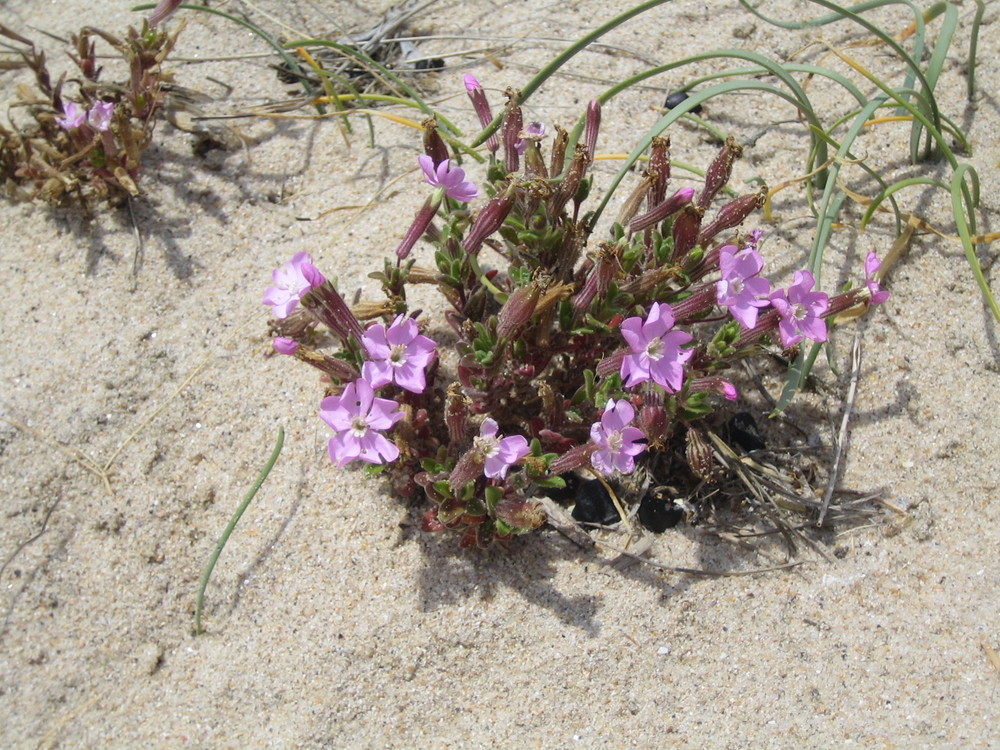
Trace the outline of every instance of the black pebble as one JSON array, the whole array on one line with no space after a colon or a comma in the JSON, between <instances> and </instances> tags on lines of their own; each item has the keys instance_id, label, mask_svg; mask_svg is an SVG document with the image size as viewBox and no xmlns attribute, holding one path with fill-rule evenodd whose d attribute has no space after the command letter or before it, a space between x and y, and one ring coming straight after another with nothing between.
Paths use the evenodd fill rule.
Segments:
<instances>
[{"instance_id":1,"label":"black pebble","mask_svg":"<svg viewBox=\"0 0 1000 750\"><path fill-rule=\"evenodd\" d=\"M433 58L429 59L424 59L418 60L415 64L415 68L418 70L438 70L443 68L445 64L443 58Z\"/></svg>"},{"instance_id":2,"label":"black pebble","mask_svg":"<svg viewBox=\"0 0 1000 750\"><path fill-rule=\"evenodd\" d=\"M766 449L766 445L753 417L749 412L739 412L725 423L723 431L724 437L730 445L734 444L747 452Z\"/></svg>"},{"instance_id":3,"label":"black pebble","mask_svg":"<svg viewBox=\"0 0 1000 750\"><path fill-rule=\"evenodd\" d=\"M638 519L643 526L654 533L663 533L666 529L674 527L683 520L684 513L682 509L673 503L670 499L655 493L649 493L642 498L638 512Z\"/></svg>"},{"instance_id":4,"label":"black pebble","mask_svg":"<svg viewBox=\"0 0 1000 750\"><path fill-rule=\"evenodd\" d=\"M563 503L567 503L575 498L581 481L578 475L571 472L560 475L565 483L565 487L561 488L545 488L542 490L547 497L557 502Z\"/></svg>"},{"instance_id":5,"label":"black pebble","mask_svg":"<svg viewBox=\"0 0 1000 750\"><path fill-rule=\"evenodd\" d=\"M576 503L572 513L573 519L579 522L606 525L615 524L621 519L607 490L599 480L594 479L581 483L577 492Z\"/></svg>"},{"instance_id":6,"label":"black pebble","mask_svg":"<svg viewBox=\"0 0 1000 750\"><path fill-rule=\"evenodd\" d=\"M674 108L681 104L689 98L689 96L686 92L678 91L668 95L664 103L664 108L669 110ZM702 106L699 104L689 111L696 114L702 112Z\"/></svg>"}]
</instances>

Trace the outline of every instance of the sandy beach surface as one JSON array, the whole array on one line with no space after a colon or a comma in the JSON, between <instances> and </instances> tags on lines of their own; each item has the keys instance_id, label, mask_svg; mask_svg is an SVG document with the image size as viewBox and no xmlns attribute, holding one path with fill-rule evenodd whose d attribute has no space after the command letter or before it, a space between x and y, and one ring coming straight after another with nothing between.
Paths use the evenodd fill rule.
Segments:
<instances>
[{"instance_id":1,"label":"sandy beach surface","mask_svg":"<svg viewBox=\"0 0 1000 750\"><path fill-rule=\"evenodd\" d=\"M869 521L812 534L819 551L801 548L797 568L744 576L697 578L639 565L612 567L609 553L580 549L551 528L482 553L458 549L456 537L419 532L420 511L391 496L387 483L333 467L326 454L327 427L315 416L323 389L314 371L269 353L268 311L259 303L272 269L303 249L349 294L379 291L369 276L394 249L425 195L415 170L420 133L378 117L345 133L331 120L244 118L199 124L231 149L198 149L206 137L163 123L149 149L133 214L143 246L138 258L133 218L123 206L88 219L77 209L5 202L0 213L0 272L11 295L0 314L0 746L11 748L435 747L1000 748L1000 620L1000 393L998 328L981 299L959 242L920 231L889 277L892 299L861 322L838 327L832 338L833 364L816 372L828 389L805 397L788 413L802 430L798 445L830 444L839 427L855 332L861 331L862 365L840 485L886 498ZM625 24L575 59L528 102L526 118L570 126L593 96L642 68L710 50L738 48L845 69L817 41L845 47L868 37L845 23L802 31L776 29L731 3L680 0ZM409 27L424 54L446 58L446 69L414 80L467 134L477 128L461 75L475 72L497 105L504 87L522 85L567 44L629 5L570 0L554 4L440 0L420 12ZM208 95L207 113L228 115L292 97L263 41L217 15L182 10L168 24L187 23L173 57L177 83ZM982 192L979 232L998 230L1000 41L995 4L988 7L979 42L978 95L967 101L964 76L974 3L965 2L937 91L942 110L968 133ZM808 139L790 107L749 94L712 101L701 115L748 146L732 185L749 192L757 175L774 185L802 174ZM41 42L57 71L67 64L62 45L38 30L65 37L87 24L119 33L142 18L125 3L8 1L0 7L0 22ZM340 35L374 26L391 2L264 2L226 5L283 38ZM657 537L649 556L665 565L741 573L786 561L779 541L740 546L698 526L682 525ZM602 154L625 154L658 117L665 94L695 77L737 65L717 58L665 74L606 105L598 148ZM776 196L764 251L770 266L788 275L803 262L814 231L803 190L791 187ZM856 205L833 234L823 286L830 291L859 276L867 250L884 255L893 240L887 220L859 233ZM198 579L220 534L271 451L279 426L287 436L282 456L225 548L207 591L203 636L192 633ZM861 135L857 149L891 175L951 179L946 163L908 165L906 123L886 124ZM946 192L916 187L900 194L901 205L949 235L956 233ZM671 129L675 160L704 166L717 148L698 129L684 122ZM850 111L842 94L816 80L810 94L826 113ZM822 15L819 5L781 0L766 7L785 20ZM895 34L913 20L898 6L871 15ZM995 244L978 250L996 295ZM887 54L863 45L850 49L876 66L889 65ZM877 189L847 166L844 181L871 196ZM605 188L618 166L600 161L594 190ZM7 103L24 72L0 72ZM423 307L430 326L444 324L430 297Z\"/></svg>"}]
</instances>

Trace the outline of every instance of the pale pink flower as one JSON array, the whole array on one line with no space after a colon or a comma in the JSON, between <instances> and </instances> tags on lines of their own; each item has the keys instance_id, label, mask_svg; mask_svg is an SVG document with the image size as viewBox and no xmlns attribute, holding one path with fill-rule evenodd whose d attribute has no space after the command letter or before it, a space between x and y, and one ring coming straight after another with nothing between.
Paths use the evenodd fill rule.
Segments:
<instances>
[{"instance_id":1,"label":"pale pink flower","mask_svg":"<svg viewBox=\"0 0 1000 750\"><path fill-rule=\"evenodd\" d=\"M474 439L473 450L482 457L484 464L484 473L487 478L496 479L502 479L506 476L508 469L529 453L530 447L525 437L520 435L498 438L498 423L491 418L486 418L481 426L480 435Z\"/></svg>"},{"instance_id":2,"label":"pale pink flower","mask_svg":"<svg viewBox=\"0 0 1000 750\"><path fill-rule=\"evenodd\" d=\"M537 122L531 122L528 127L519 133L519 139L514 146L520 156L523 154L527 147L529 140L539 141L545 136L546 130L544 124Z\"/></svg>"},{"instance_id":3,"label":"pale pink flower","mask_svg":"<svg viewBox=\"0 0 1000 750\"><path fill-rule=\"evenodd\" d=\"M272 274L274 285L266 289L262 303L271 306L276 317L284 319L295 309L303 296L326 281L321 272L314 266L310 255L304 251L294 255L290 261L283 266L274 270Z\"/></svg>"},{"instance_id":4,"label":"pale pink flower","mask_svg":"<svg viewBox=\"0 0 1000 750\"><path fill-rule=\"evenodd\" d=\"M435 166L433 160L430 156L423 154L418 157L418 161L425 176L425 181L433 187L440 188L445 195L459 202L469 202L478 196L478 189L473 182L465 180L465 172L461 167L451 167L451 160L445 160Z\"/></svg>"},{"instance_id":5,"label":"pale pink flower","mask_svg":"<svg viewBox=\"0 0 1000 750\"><path fill-rule=\"evenodd\" d=\"M630 426L635 416L634 407L625 399L618 400L609 399L600 421L593 423L590 433L591 441L599 448L591 455L591 464L602 474L609 475L617 471L627 474L632 472L635 467L634 457L646 450L646 444L637 441L646 439L644 433L636 427Z\"/></svg>"},{"instance_id":6,"label":"pale pink flower","mask_svg":"<svg viewBox=\"0 0 1000 750\"><path fill-rule=\"evenodd\" d=\"M829 304L828 295L820 291L810 291L816 283L814 277L808 270L795 271L793 283L787 290L781 289L775 290L770 296L770 302L780 316L779 331L782 346L788 348L807 338L815 342L825 342L827 337L826 323L821 316L827 311Z\"/></svg>"},{"instance_id":7,"label":"pale pink flower","mask_svg":"<svg viewBox=\"0 0 1000 750\"><path fill-rule=\"evenodd\" d=\"M371 463L386 463L394 461L399 455L397 446L380 433L389 429L404 416L396 401L375 397L373 387L363 378L354 381L347 386L340 396L330 396L323 399L319 415L336 433L329 439L328 450L331 460L342 467L356 458Z\"/></svg>"},{"instance_id":8,"label":"pale pink flower","mask_svg":"<svg viewBox=\"0 0 1000 750\"><path fill-rule=\"evenodd\" d=\"M679 349L693 339L691 335L682 331L670 331L674 324L672 308L667 303L653 303L645 322L639 317L631 317L621 323L621 332L632 351L622 359L620 374L625 380L625 387L631 387L651 379L669 392L679 391L683 381L683 366L691 357L694 352Z\"/></svg>"},{"instance_id":9,"label":"pale pink flower","mask_svg":"<svg viewBox=\"0 0 1000 750\"><path fill-rule=\"evenodd\" d=\"M66 101L63 105L63 117L56 117L56 123L65 130L71 130L80 127L86 120L86 112L81 109L72 101Z\"/></svg>"},{"instance_id":10,"label":"pale pink flower","mask_svg":"<svg viewBox=\"0 0 1000 750\"><path fill-rule=\"evenodd\" d=\"M758 308L767 307L770 303L766 298L770 291L770 282L759 275L763 267L763 258L756 250L749 246L737 252L736 246L728 245L721 248L719 257L721 278L716 284L717 301L720 306L727 307L734 318L746 329L752 328L757 324Z\"/></svg>"},{"instance_id":11,"label":"pale pink flower","mask_svg":"<svg viewBox=\"0 0 1000 750\"><path fill-rule=\"evenodd\" d=\"M89 125L99 132L106 132L110 127L113 115L114 105L112 102L97 101L91 108L87 114L87 121Z\"/></svg>"},{"instance_id":12,"label":"pale pink flower","mask_svg":"<svg viewBox=\"0 0 1000 750\"><path fill-rule=\"evenodd\" d=\"M882 288L874 278L876 274L881 268L881 263L874 252L870 251L867 256L865 264L866 276L866 285L871 295L869 305L877 305L883 303L889 298L890 293Z\"/></svg>"},{"instance_id":13,"label":"pale pink flower","mask_svg":"<svg viewBox=\"0 0 1000 750\"><path fill-rule=\"evenodd\" d=\"M371 359L363 364L362 375L375 389L394 381L400 387L415 393L422 393L426 389L425 370L435 353L436 344L432 339L419 334L417 322L400 314L388 328L380 323L368 328L362 337L362 342Z\"/></svg>"}]
</instances>

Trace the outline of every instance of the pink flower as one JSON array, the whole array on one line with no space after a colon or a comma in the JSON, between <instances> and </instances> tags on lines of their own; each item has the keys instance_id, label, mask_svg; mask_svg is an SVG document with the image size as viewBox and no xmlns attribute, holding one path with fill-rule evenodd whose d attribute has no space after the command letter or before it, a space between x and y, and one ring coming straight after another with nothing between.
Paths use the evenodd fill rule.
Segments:
<instances>
[{"instance_id":1,"label":"pink flower","mask_svg":"<svg viewBox=\"0 0 1000 750\"><path fill-rule=\"evenodd\" d=\"M328 450L331 460L341 467L357 458L370 463L393 462L399 455L398 447L379 432L389 429L404 416L397 402L388 399L376 398L372 387L365 379L358 379L349 384L339 396L330 396L323 399L319 416L336 432L329 440Z\"/></svg>"},{"instance_id":2,"label":"pink flower","mask_svg":"<svg viewBox=\"0 0 1000 750\"><path fill-rule=\"evenodd\" d=\"M760 297L766 297L770 291L770 281L759 276L763 266L763 259L757 251L749 246L738 252L736 246L728 245L720 249L720 269L722 277L716 284L717 301L720 306L727 307L734 318L747 330L756 326L759 308L769 306L769 301Z\"/></svg>"},{"instance_id":3,"label":"pink flower","mask_svg":"<svg viewBox=\"0 0 1000 750\"><path fill-rule=\"evenodd\" d=\"M674 324L672 308L667 303L653 303L645 323L640 317L631 317L621 323L621 332L632 351L623 358L620 371L622 378L626 378L625 387L632 387L647 380L651 379L669 392L679 391L683 381L683 366L692 356L693 351L683 351L679 348L692 340L692 335L682 331L670 331Z\"/></svg>"},{"instance_id":4,"label":"pink flower","mask_svg":"<svg viewBox=\"0 0 1000 750\"><path fill-rule=\"evenodd\" d=\"M63 106L63 117L56 117L56 123L66 130L71 130L79 127L86 121L86 114L83 110L79 109L75 103L71 101L66 101Z\"/></svg>"},{"instance_id":5,"label":"pink flower","mask_svg":"<svg viewBox=\"0 0 1000 750\"><path fill-rule=\"evenodd\" d=\"M629 426L635 417L634 407L625 399L618 400L609 399L600 421L593 423L590 433L591 441L599 448L591 456L591 464L603 474L610 475L616 470L622 473L630 473L635 469L634 457L645 451L647 445L637 442L646 438L639 428Z\"/></svg>"},{"instance_id":6,"label":"pink flower","mask_svg":"<svg viewBox=\"0 0 1000 750\"><path fill-rule=\"evenodd\" d=\"M93 128L99 132L106 132L110 128L114 107L112 102L97 101L91 108L87 114L87 121Z\"/></svg>"},{"instance_id":7,"label":"pink flower","mask_svg":"<svg viewBox=\"0 0 1000 750\"><path fill-rule=\"evenodd\" d=\"M865 264L866 276L866 285L871 295L869 305L877 305L883 303L889 298L890 293L882 288L874 278L881 267L881 263L874 252L870 251L867 256Z\"/></svg>"},{"instance_id":8,"label":"pink flower","mask_svg":"<svg viewBox=\"0 0 1000 750\"><path fill-rule=\"evenodd\" d=\"M442 189L444 194L459 202L469 202L478 195L478 189L473 182L465 180L465 173L463 169L451 166L451 160L444 160L435 166L432 158L426 154L418 156L418 161L425 176L425 181L433 187Z\"/></svg>"},{"instance_id":9,"label":"pink flower","mask_svg":"<svg viewBox=\"0 0 1000 750\"><path fill-rule=\"evenodd\" d=\"M796 344L804 338L817 342L824 342L827 337L826 325L821 316L827 311L829 304L828 296L820 291L810 291L815 284L815 279L808 270L795 271L793 284L787 290L781 289L775 290L770 296L771 304L780 315L779 332L782 346L787 348Z\"/></svg>"},{"instance_id":10,"label":"pink flower","mask_svg":"<svg viewBox=\"0 0 1000 750\"><path fill-rule=\"evenodd\" d=\"M474 449L483 459L485 476L492 479L505 477L508 469L529 453L530 449L526 438L520 435L505 437L501 439L497 439L498 429L497 421L487 417L481 425L480 436L474 439Z\"/></svg>"},{"instance_id":11,"label":"pink flower","mask_svg":"<svg viewBox=\"0 0 1000 750\"><path fill-rule=\"evenodd\" d=\"M363 377L370 382L374 389L392 382L414 393L421 393L426 389L425 369L434 355L436 344L432 339L419 334L418 324L412 319L399 315L388 328L379 323L368 328L362 337L362 343L372 359L364 363L362 371Z\"/></svg>"},{"instance_id":12,"label":"pink flower","mask_svg":"<svg viewBox=\"0 0 1000 750\"><path fill-rule=\"evenodd\" d=\"M262 303L271 306L276 317L284 319L295 309L303 296L326 281L321 272L314 266L310 255L304 251L295 254L287 264L273 271L272 276L275 285L267 288Z\"/></svg>"},{"instance_id":13,"label":"pink flower","mask_svg":"<svg viewBox=\"0 0 1000 750\"><path fill-rule=\"evenodd\" d=\"M515 148L519 155L523 155L529 140L539 141L544 137L546 130L544 124L537 122L531 122L527 128L519 133L520 138L515 144Z\"/></svg>"},{"instance_id":14,"label":"pink flower","mask_svg":"<svg viewBox=\"0 0 1000 750\"><path fill-rule=\"evenodd\" d=\"M293 355L297 350L299 345L298 342L291 338L287 337L278 337L273 340L272 345L275 352L284 355Z\"/></svg>"}]
</instances>

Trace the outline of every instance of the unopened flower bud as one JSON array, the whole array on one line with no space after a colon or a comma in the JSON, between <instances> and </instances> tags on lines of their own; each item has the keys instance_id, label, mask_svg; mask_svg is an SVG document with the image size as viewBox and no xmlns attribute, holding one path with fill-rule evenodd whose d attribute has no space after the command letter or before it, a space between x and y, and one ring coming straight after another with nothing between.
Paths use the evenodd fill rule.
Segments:
<instances>
[{"instance_id":1,"label":"unopened flower bud","mask_svg":"<svg viewBox=\"0 0 1000 750\"><path fill-rule=\"evenodd\" d=\"M655 224L676 213L690 203L694 196L695 190L689 187L678 190L669 198L645 214L632 220L629 229L630 233L635 233Z\"/></svg>"},{"instance_id":2,"label":"unopened flower bud","mask_svg":"<svg viewBox=\"0 0 1000 750\"><path fill-rule=\"evenodd\" d=\"M304 308L310 311L318 320L345 341L352 339L360 346L363 333L361 325L335 287L328 280L309 292L299 300Z\"/></svg>"},{"instance_id":3,"label":"unopened flower bud","mask_svg":"<svg viewBox=\"0 0 1000 750\"><path fill-rule=\"evenodd\" d=\"M550 465L550 472L554 475L559 475L585 467L590 465L590 457L597 449L597 445L588 441L567 451L552 461Z\"/></svg>"},{"instance_id":4,"label":"unopened flower bud","mask_svg":"<svg viewBox=\"0 0 1000 750\"><path fill-rule=\"evenodd\" d=\"M713 392L721 395L728 400L733 401L737 400L738 396L738 391L734 385L721 377L710 376L706 377L696 378L688 381L689 389L690 393L707 392Z\"/></svg>"},{"instance_id":5,"label":"unopened flower bud","mask_svg":"<svg viewBox=\"0 0 1000 750\"><path fill-rule=\"evenodd\" d=\"M510 184L507 188L500 190L480 212L476 218L463 243L463 249L468 253L477 253L484 240L500 228L511 210L514 202L514 186Z\"/></svg>"},{"instance_id":6,"label":"unopened flower bud","mask_svg":"<svg viewBox=\"0 0 1000 750\"><path fill-rule=\"evenodd\" d=\"M500 339L509 339L515 331L530 320L535 310L540 294L540 286L538 282L533 281L526 286L517 288L511 293L498 314L497 334Z\"/></svg>"},{"instance_id":7,"label":"unopened flower bud","mask_svg":"<svg viewBox=\"0 0 1000 750\"><path fill-rule=\"evenodd\" d=\"M696 245L704 210L698 206L688 203L676 217L673 224L673 237L674 243L672 261L676 263L682 260Z\"/></svg>"},{"instance_id":8,"label":"unopened flower bud","mask_svg":"<svg viewBox=\"0 0 1000 750\"><path fill-rule=\"evenodd\" d=\"M723 206L714 220L700 232L699 244L706 246L717 235L740 224L755 210L763 206L767 195L767 189L765 185L758 193L738 197Z\"/></svg>"},{"instance_id":9,"label":"unopened flower bud","mask_svg":"<svg viewBox=\"0 0 1000 750\"><path fill-rule=\"evenodd\" d=\"M485 129L491 124L493 117L488 100L482 87L477 79L470 74L466 74L464 80L466 89L481 125ZM495 153L499 146L499 141L495 132L486 139L487 147L491 153Z\"/></svg>"},{"instance_id":10,"label":"unopened flower bud","mask_svg":"<svg viewBox=\"0 0 1000 750\"><path fill-rule=\"evenodd\" d=\"M396 254L400 261L404 260L410 253L416 242L427 232L439 207L429 198L415 216L414 220L403 239L396 250Z\"/></svg>"},{"instance_id":11,"label":"unopened flower bud","mask_svg":"<svg viewBox=\"0 0 1000 750\"><path fill-rule=\"evenodd\" d=\"M742 147L737 144L731 135L707 171L705 179L705 186L698 198L698 205L701 209L705 209L716 195L728 182L731 176L733 163L742 156Z\"/></svg>"}]
</instances>

